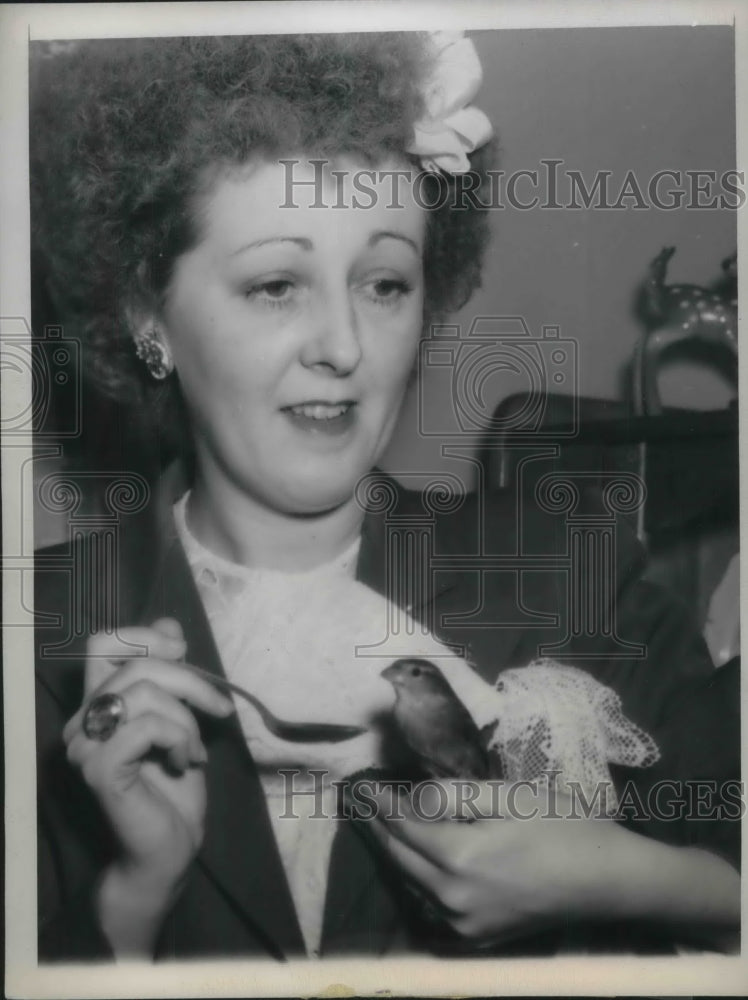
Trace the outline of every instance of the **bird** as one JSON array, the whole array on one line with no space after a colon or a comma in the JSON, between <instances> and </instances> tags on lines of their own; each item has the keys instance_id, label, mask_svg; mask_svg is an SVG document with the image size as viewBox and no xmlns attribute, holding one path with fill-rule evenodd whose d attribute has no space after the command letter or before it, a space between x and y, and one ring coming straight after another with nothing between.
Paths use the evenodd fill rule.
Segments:
<instances>
[{"instance_id":1,"label":"bird","mask_svg":"<svg viewBox=\"0 0 748 1000\"><path fill-rule=\"evenodd\" d=\"M418 658L403 658L395 661L381 672L381 676L393 685L396 696L393 715L398 732L430 778L456 778L482 780L502 777L497 754L488 752L487 743L498 723L494 722L480 729L439 668L430 660Z\"/></svg>"}]
</instances>

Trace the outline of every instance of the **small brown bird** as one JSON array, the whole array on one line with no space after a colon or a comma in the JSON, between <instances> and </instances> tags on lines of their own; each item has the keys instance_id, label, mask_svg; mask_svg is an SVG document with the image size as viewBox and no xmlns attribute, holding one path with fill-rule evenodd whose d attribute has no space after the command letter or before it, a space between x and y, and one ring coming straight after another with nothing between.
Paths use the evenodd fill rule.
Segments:
<instances>
[{"instance_id":1,"label":"small brown bird","mask_svg":"<svg viewBox=\"0 0 748 1000\"><path fill-rule=\"evenodd\" d=\"M460 778L481 780L501 777L498 759L486 749L487 742L497 723L479 729L439 668L429 660L414 658L397 659L380 674L393 685L397 697L393 712L396 724L404 740L428 775L435 778Z\"/></svg>"}]
</instances>

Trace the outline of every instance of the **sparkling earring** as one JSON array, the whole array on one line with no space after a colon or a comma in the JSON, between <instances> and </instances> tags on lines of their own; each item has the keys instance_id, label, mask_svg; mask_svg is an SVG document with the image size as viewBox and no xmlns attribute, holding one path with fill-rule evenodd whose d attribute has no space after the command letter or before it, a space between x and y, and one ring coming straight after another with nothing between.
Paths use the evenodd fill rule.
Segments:
<instances>
[{"instance_id":1,"label":"sparkling earring","mask_svg":"<svg viewBox=\"0 0 748 1000\"><path fill-rule=\"evenodd\" d=\"M144 362L152 378L160 381L165 379L173 370L173 362L167 350L158 338L155 329L150 329L135 339L135 350L138 358Z\"/></svg>"}]
</instances>

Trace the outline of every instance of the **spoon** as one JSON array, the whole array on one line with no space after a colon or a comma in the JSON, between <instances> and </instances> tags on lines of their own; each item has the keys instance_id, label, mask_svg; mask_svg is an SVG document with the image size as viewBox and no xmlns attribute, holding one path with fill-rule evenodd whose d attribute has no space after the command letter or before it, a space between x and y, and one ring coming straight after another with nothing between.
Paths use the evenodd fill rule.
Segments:
<instances>
[{"instance_id":1,"label":"spoon","mask_svg":"<svg viewBox=\"0 0 748 1000\"><path fill-rule=\"evenodd\" d=\"M339 724L308 722L292 722L279 719L254 695L225 678L188 663L183 663L185 668L219 688L233 693L249 702L259 713L266 728L280 739L291 742L303 742L307 743L324 742L336 743L351 739L366 732L366 727Z\"/></svg>"}]
</instances>

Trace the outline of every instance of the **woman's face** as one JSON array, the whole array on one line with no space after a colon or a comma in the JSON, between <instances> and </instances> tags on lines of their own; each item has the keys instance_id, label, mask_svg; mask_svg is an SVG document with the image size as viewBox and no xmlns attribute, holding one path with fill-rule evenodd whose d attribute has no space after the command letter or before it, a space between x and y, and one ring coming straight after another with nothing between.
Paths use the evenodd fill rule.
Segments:
<instances>
[{"instance_id":1,"label":"woman's face","mask_svg":"<svg viewBox=\"0 0 748 1000\"><path fill-rule=\"evenodd\" d=\"M289 200L287 168L279 163L262 163L242 174L222 177L203 200L198 215L203 239L178 259L160 322L193 420L199 468L204 477L215 477L274 510L295 514L328 511L350 499L357 480L377 462L391 434L415 358L423 320L422 263L426 216L403 182L398 190L400 207L392 207L392 178L365 179L377 196L357 197L361 208L351 205L353 168L347 163L341 179L302 160L293 167L294 188Z\"/></svg>"}]
</instances>

